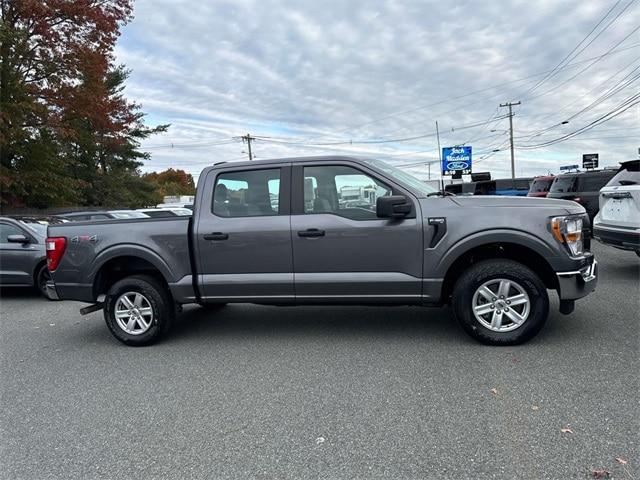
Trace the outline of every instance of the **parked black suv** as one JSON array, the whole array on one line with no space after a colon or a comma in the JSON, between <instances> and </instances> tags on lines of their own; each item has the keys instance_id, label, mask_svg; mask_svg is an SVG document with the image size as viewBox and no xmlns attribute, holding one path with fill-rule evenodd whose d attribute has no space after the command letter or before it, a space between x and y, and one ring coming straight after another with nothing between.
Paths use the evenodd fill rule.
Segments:
<instances>
[{"instance_id":1,"label":"parked black suv","mask_svg":"<svg viewBox=\"0 0 640 480\"><path fill-rule=\"evenodd\" d=\"M592 224L592 222L599 209L599 190L616 174L616 170L603 170L582 172L578 172L560 175L555 178L546 197L551 198L570 200L574 201L582 205L586 210Z\"/></svg>"}]
</instances>

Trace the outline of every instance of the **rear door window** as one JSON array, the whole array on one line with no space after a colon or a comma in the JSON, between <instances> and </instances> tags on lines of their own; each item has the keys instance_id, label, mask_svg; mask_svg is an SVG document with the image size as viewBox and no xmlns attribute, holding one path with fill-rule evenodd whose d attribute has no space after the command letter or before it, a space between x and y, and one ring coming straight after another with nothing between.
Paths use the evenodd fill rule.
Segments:
<instances>
[{"instance_id":1,"label":"rear door window","mask_svg":"<svg viewBox=\"0 0 640 480\"><path fill-rule=\"evenodd\" d=\"M280 192L280 168L256 170L247 170L232 172L224 172L218 175L214 189L213 214L222 217L241 217L278 215L280 210L279 196Z\"/></svg>"}]
</instances>

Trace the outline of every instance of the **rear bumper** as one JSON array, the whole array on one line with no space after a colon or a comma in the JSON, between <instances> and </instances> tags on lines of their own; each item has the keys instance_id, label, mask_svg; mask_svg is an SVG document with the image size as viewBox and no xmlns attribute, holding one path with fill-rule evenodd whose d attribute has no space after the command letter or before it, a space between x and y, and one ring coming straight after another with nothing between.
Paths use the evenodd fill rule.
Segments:
<instances>
[{"instance_id":1,"label":"rear bumper","mask_svg":"<svg viewBox=\"0 0 640 480\"><path fill-rule=\"evenodd\" d=\"M598 262L592 257L592 262L578 270L566 272L560 272L556 274L559 288L558 293L561 300L573 300L581 298L589 294L594 291L597 285L598 277Z\"/></svg>"},{"instance_id":2,"label":"rear bumper","mask_svg":"<svg viewBox=\"0 0 640 480\"><path fill-rule=\"evenodd\" d=\"M56 299L63 300L73 300L91 303L95 302L93 291L93 286L90 284L62 283L47 282L51 283L52 289L55 291Z\"/></svg>"},{"instance_id":3,"label":"rear bumper","mask_svg":"<svg viewBox=\"0 0 640 480\"><path fill-rule=\"evenodd\" d=\"M634 229L624 229L612 227L606 227L600 224L593 226L593 237L597 239L599 242L622 249L640 251L640 230Z\"/></svg>"}]
</instances>

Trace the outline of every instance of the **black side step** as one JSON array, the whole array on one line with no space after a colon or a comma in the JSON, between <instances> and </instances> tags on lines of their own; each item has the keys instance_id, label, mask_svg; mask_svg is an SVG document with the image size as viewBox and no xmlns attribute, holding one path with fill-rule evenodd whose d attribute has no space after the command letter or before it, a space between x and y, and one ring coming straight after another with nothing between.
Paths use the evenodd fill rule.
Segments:
<instances>
[{"instance_id":1,"label":"black side step","mask_svg":"<svg viewBox=\"0 0 640 480\"><path fill-rule=\"evenodd\" d=\"M96 311L101 310L105 307L103 302L100 302L95 304L84 307L80 309L80 315L84 315L95 312Z\"/></svg>"}]
</instances>

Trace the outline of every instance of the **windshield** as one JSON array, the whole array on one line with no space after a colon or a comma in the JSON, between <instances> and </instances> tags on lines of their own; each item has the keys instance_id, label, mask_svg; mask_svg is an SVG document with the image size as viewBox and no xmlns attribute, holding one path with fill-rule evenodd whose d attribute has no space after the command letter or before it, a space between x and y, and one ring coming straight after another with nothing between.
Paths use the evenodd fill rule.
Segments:
<instances>
[{"instance_id":1,"label":"windshield","mask_svg":"<svg viewBox=\"0 0 640 480\"><path fill-rule=\"evenodd\" d=\"M565 176L563 177L556 177L550 189L550 192L561 192L559 193L575 192L576 176Z\"/></svg>"},{"instance_id":2,"label":"windshield","mask_svg":"<svg viewBox=\"0 0 640 480\"><path fill-rule=\"evenodd\" d=\"M531 192L548 192L552 183L553 179L537 179L533 181L533 182L530 189Z\"/></svg>"},{"instance_id":3,"label":"windshield","mask_svg":"<svg viewBox=\"0 0 640 480\"><path fill-rule=\"evenodd\" d=\"M397 180L401 184L406 186L412 190L420 197L425 197L440 190L420 180L414 176L395 167L385 162L375 159L362 159L367 163L373 166L393 179Z\"/></svg>"}]
</instances>

